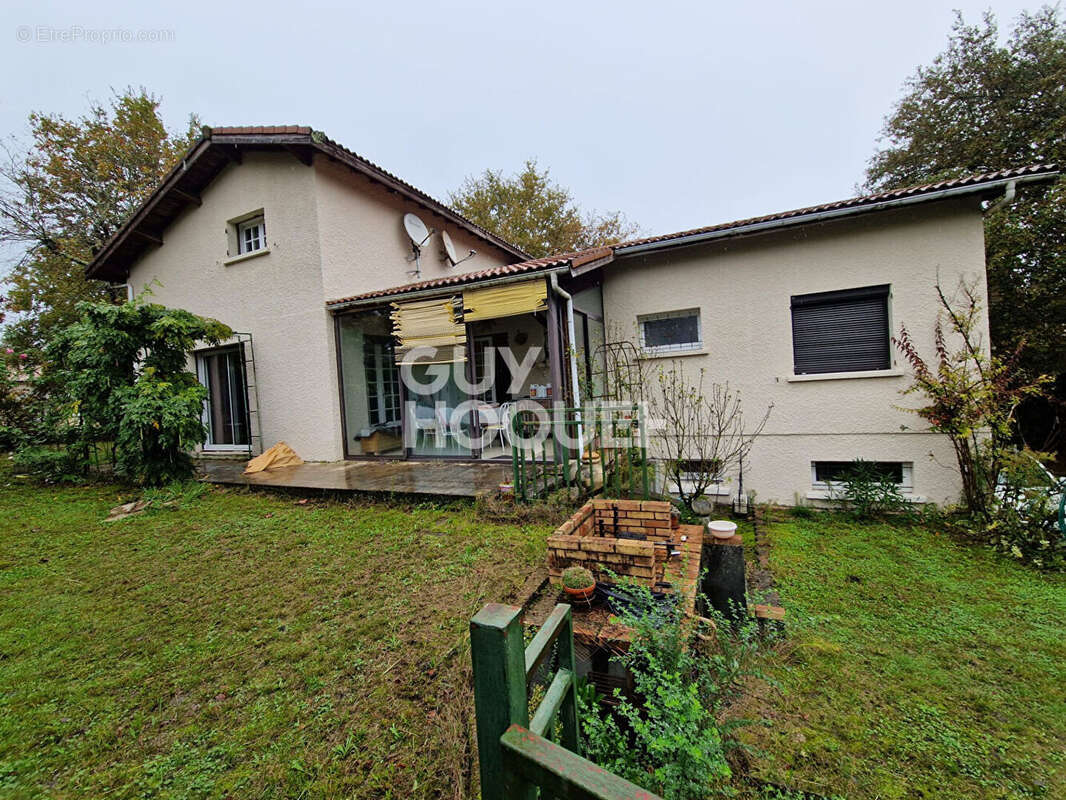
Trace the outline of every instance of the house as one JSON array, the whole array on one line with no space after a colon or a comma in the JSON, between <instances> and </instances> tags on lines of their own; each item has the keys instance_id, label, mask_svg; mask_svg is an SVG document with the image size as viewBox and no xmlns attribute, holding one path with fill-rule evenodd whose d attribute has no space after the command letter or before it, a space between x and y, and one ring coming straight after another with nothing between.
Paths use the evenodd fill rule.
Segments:
<instances>
[{"instance_id":1,"label":"house","mask_svg":"<svg viewBox=\"0 0 1066 800\"><path fill-rule=\"evenodd\" d=\"M751 413L772 403L774 409L745 466L744 483L763 499L789 503L822 497L843 463L859 457L878 462L912 496L940 502L956 498L960 488L950 443L903 410L907 373L889 339L903 322L919 337L928 337L938 310L933 284L984 279L983 204L1028 183L1055 180L1055 168L1040 166L1001 171L534 260L423 192L308 127L206 128L201 139L87 268L89 277L127 286L131 297L149 291L154 301L220 319L239 332L231 343L192 354L191 364L208 388L206 453L252 453L283 439L307 460L380 459L485 461L510 459L506 414L518 402L577 404L605 393L605 342L638 339L634 357L651 366L671 358L740 390Z\"/></svg>"}]
</instances>

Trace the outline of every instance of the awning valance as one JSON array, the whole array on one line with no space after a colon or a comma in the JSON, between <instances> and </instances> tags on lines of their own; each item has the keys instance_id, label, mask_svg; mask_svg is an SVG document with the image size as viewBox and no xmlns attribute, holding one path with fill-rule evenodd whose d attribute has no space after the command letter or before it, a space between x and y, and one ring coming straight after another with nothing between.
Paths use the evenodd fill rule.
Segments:
<instances>
[{"instance_id":1,"label":"awning valance","mask_svg":"<svg viewBox=\"0 0 1066 800\"><path fill-rule=\"evenodd\" d=\"M393 332L397 342L395 351L397 363L445 363L465 360L465 329L462 319L460 299L453 297L392 304L391 318L393 325ZM436 349L436 355L430 358L411 356L413 348L428 348Z\"/></svg>"},{"instance_id":2,"label":"awning valance","mask_svg":"<svg viewBox=\"0 0 1066 800\"><path fill-rule=\"evenodd\" d=\"M468 322L491 319L546 310L547 306L547 286L543 277L529 281L469 290L463 292L464 320Z\"/></svg>"}]
</instances>

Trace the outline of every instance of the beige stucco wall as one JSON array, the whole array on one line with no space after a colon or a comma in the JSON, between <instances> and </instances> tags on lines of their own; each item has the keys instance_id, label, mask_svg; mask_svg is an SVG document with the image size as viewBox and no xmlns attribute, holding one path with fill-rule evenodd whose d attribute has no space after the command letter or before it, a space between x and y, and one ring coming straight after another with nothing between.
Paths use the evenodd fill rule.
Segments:
<instances>
[{"instance_id":1,"label":"beige stucco wall","mask_svg":"<svg viewBox=\"0 0 1066 800\"><path fill-rule=\"evenodd\" d=\"M374 290L504 265L520 260L453 225L337 163L316 156L315 165L318 210L317 219L323 271L323 289L326 299L333 300ZM406 259L412 254L411 242L404 230L402 220L404 213L415 213L430 228L438 232L446 230L452 238L460 260L473 248L478 254L454 267L444 258L439 233L433 235L421 251L421 275L411 274L416 265Z\"/></svg>"},{"instance_id":2,"label":"beige stucco wall","mask_svg":"<svg viewBox=\"0 0 1066 800\"><path fill-rule=\"evenodd\" d=\"M894 368L885 377L794 381L790 303L791 295L891 283L889 309L892 334L905 323L917 341L931 352L932 328L938 308L934 287L939 273L943 286L954 289L960 278L978 281L984 291L984 247L981 215L975 203L968 201L931 204L795 230L617 261L604 272L605 315L614 337L634 337L638 315L694 308L700 309L704 352L675 360L692 373L705 368L707 382L726 382L741 391L747 418L758 418L771 402L774 410L745 467L745 487L757 490L760 500L791 503L811 492L811 461L864 459L914 462L914 493L939 503L956 499L960 488L949 441L926 431L924 422L898 407L917 405L917 398L899 394L909 384L905 364L894 350ZM666 360L652 359L645 363L653 372Z\"/></svg>"},{"instance_id":3,"label":"beige stucco wall","mask_svg":"<svg viewBox=\"0 0 1066 800\"><path fill-rule=\"evenodd\" d=\"M164 245L146 254L131 271L130 281L137 293L150 285L154 301L217 318L235 330L252 334L264 448L282 439L307 459L340 458L340 422L332 348L333 324L324 307L319 248L314 170L288 154L247 152L241 165L230 165L202 193L202 206L190 208L163 232ZM227 265L227 220L263 208L270 252Z\"/></svg>"},{"instance_id":4,"label":"beige stucco wall","mask_svg":"<svg viewBox=\"0 0 1066 800\"><path fill-rule=\"evenodd\" d=\"M335 460L343 457L334 324L325 307L326 300L413 281L405 256L412 251L401 224L403 212L415 212L432 228L449 230L462 257L471 247L479 253L455 269L445 264L436 235L423 250L422 279L509 263L515 259L361 177L319 155L309 168L288 153L245 153L242 165L230 165L202 192L202 206L189 208L163 232L164 245L148 252L131 271L130 282L137 294L150 286L153 301L217 318L238 331L252 333L264 448L283 439L307 460ZM229 264L227 221L263 208L269 252Z\"/></svg>"}]
</instances>

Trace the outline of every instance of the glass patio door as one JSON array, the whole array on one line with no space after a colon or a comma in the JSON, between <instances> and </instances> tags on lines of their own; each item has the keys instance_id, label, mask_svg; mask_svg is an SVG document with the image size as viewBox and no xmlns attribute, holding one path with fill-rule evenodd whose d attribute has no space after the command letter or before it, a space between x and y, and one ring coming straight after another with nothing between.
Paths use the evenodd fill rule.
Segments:
<instances>
[{"instance_id":1,"label":"glass patio door","mask_svg":"<svg viewBox=\"0 0 1066 800\"><path fill-rule=\"evenodd\" d=\"M197 356L199 380L209 390L204 410L204 421L208 431L204 450L247 450L250 446L250 430L245 377L241 345L208 352Z\"/></svg>"}]
</instances>

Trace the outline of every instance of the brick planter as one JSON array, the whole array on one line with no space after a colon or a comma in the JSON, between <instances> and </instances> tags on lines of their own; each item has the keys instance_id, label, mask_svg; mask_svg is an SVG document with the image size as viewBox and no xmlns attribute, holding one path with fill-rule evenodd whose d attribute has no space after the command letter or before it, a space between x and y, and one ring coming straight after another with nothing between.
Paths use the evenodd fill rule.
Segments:
<instances>
[{"instance_id":1,"label":"brick planter","mask_svg":"<svg viewBox=\"0 0 1066 800\"><path fill-rule=\"evenodd\" d=\"M549 576L553 585L560 586L562 571L571 566L585 566L600 580L607 580L606 571L636 579L653 588L664 579L664 565L673 546L680 541L679 531L671 527L671 508L669 502L595 499L588 502L550 536L547 543Z\"/></svg>"}]
</instances>

